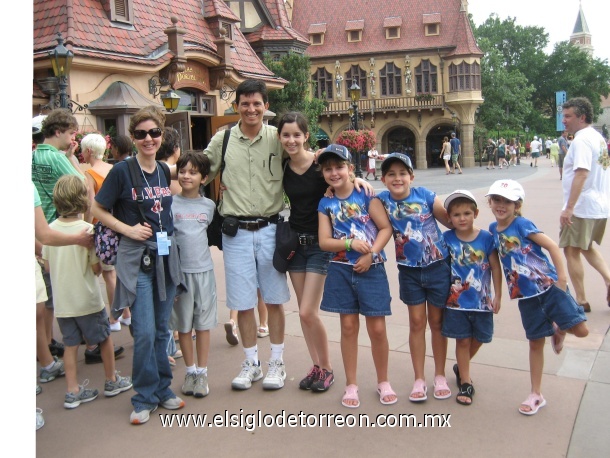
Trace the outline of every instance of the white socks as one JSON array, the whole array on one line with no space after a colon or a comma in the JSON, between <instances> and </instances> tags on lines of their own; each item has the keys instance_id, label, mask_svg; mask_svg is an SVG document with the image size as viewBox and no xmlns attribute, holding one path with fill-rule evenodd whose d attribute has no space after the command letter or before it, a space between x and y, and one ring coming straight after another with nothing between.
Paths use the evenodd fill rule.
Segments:
<instances>
[{"instance_id":1,"label":"white socks","mask_svg":"<svg viewBox=\"0 0 610 458\"><path fill-rule=\"evenodd\" d=\"M270 360L277 360L282 361L284 347L284 343L280 344L271 344L271 353Z\"/></svg>"},{"instance_id":2,"label":"white socks","mask_svg":"<svg viewBox=\"0 0 610 458\"><path fill-rule=\"evenodd\" d=\"M258 365L259 364L258 355L257 345L255 345L255 346L247 348L244 347L244 351L246 358L254 363L254 365Z\"/></svg>"}]
</instances>

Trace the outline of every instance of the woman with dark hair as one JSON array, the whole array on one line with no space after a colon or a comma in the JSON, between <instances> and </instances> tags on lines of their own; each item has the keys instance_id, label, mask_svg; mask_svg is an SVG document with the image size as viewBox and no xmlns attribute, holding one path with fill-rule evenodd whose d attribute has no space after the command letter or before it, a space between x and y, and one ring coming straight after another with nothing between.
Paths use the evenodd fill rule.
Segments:
<instances>
[{"instance_id":1,"label":"woman with dark hair","mask_svg":"<svg viewBox=\"0 0 610 458\"><path fill-rule=\"evenodd\" d=\"M156 160L164 162L171 166L175 166L176 163L181 154L181 141L179 132L175 129L171 127L165 127L163 131L163 140L159 149L156 155ZM181 193L181 188L177 180L173 180L170 186L171 193L174 195Z\"/></svg>"},{"instance_id":2,"label":"woman with dark hair","mask_svg":"<svg viewBox=\"0 0 610 458\"><path fill-rule=\"evenodd\" d=\"M94 200L92 212L103 224L122 234L118 250L116 266L117 284L112 310L113 315L118 318L125 307L131 307L134 344L133 367L133 387L136 393L132 398L133 411L130 417L131 424L141 424L150 420L150 414L160 406L172 410L184 407L184 401L175 395L171 389L172 372L167 356L169 334L168 323L177 289L183 282L178 253L174 239L171 210L172 198L166 174L166 165L156 161L155 157L162 142L165 115L156 107L151 106L140 109L131 119L129 130L137 151L136 156L115 165L108 174L101 189ZM135 161L141 187L132 182L130 166ZM143 198L138 202L133 195Z\"/></svg>"}]
</instances>

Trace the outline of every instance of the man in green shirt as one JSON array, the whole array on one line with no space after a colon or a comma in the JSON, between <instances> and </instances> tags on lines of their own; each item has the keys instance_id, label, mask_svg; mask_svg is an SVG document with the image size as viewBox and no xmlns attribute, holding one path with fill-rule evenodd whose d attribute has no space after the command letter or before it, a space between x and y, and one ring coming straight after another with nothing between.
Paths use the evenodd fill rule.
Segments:
<instances>
[{"instance_id":1,"label":"man in green shirt","mask_svg":"<svg viewBox=\"0 0 610 458\"><path fill-rule=\"evenodd\" d=\"M246 358L239 374L232 382L232 388L240 390L249 389L253 381L258 381L263 377L258 357L256 320L254 310L257 305L257 286L267 306L271 348L268 371L263 382L263 389L279 389L283 387L286 374L283 358L285 318L283 304L290 299L286 275L275 270L272 261L275 248L275 234L279 211L283 210L282 163L283 148L280 143L276 128L263 123L263 116L268 107L267 89L264 82L256 80L246 80L237 87L236 96L240 121L232 128L225 156L225 164L221 181L225 188L219 211L225 217L232 216L237 218L238 229L234 235L223 234L223 251L228 308L238 311L238 324ZM224 132L220 131L214 136L204 152L210 158L211 168L207 182L211 182L220 170Z\"/></svg>"}]
</instances>

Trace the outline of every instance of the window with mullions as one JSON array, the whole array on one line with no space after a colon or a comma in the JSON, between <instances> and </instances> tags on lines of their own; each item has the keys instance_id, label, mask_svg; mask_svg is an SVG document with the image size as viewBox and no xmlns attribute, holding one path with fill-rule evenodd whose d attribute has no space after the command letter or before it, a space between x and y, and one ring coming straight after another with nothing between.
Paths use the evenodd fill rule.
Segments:
<instances>
[{"instance_id":1,"label":"window with mullions","mask_svg":"<svg viewBox=\"0 0 610 458\"><path fill-rule=\"evenodd\" d=\"M422 60L419 66L415 67L415 72L417 93L438 93L437 80L437 68L435 65L431 64L429 60Z\"/></svg>"},{"instance_id":2,"label":"window with mullions","mask_svg":"<svg viewBox=\"0 0 610 458\"><path fill-rule=\"evenodd\" d=\"M366 98L368 93L367 84L367 73L357 65L352 65L349 71L345 73L344 82L345 80L345 92L346 98L349 98L350 96L349 90L355 80L357 85L361 88L361 97Z\"/></svg>"},{"instance_id":3,"label":"window with mullions","mask_svg":"<svg viewBox=\"0 0 610 458\"><path fill-rule=\"evenodd\" d=\"M459 65L451 64L449 67L449 91L457 91L480 90L481 86L480 65L476 62L469 64L463 61Z\"/></svg>"},{"instance_id":4,"label":"window with mullions","mask_svg":"<svg viewBox=\"0 0 610 458\"><path fill-rule=\"evenodd\" d=\"M387 63L380 71L380 80L381 96L400 96L402 93L402 87L401 70L392 63Z\"/></svg>"},{"instance_id":5,"label":"window with mullions","mask_svg":"<svg viewBox=\"0 0 610 458\"><path fill-rule=\"evenodd\" d=\"M312 75L313 89L313 93L316 98L329 100L333 100L333 88L334 82L333 75L324 68L318 68L316 72Z\"/></svg>"}]
</instances>

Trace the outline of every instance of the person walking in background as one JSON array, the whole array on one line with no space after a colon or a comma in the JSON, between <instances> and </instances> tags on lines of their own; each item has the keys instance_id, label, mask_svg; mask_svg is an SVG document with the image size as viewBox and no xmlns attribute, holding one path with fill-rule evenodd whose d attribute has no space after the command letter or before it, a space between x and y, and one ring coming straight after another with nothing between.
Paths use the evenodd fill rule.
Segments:
<instances>
[{"instance_id":1,"label":"person walking in background","mask_svg":"<svg viewBox=\"0 0 610 458\"><path fill-rule=\"evenodd\" d=\"M507 151L506 150L506 142L504 138L500 138L498 146L497 151L498 162L500 167L498 168L503 169L504 167L508 168L509 164L506 158Z\"/></svg>"},{"instance_id":2,"label":"person walking in background","mask_svg":"<svg viewBox=\"0 0 610 458\"><path fill-rule=\"evenodd\" d=\"M495 162L496 146L492 139L490 138L489 137L485 150L487 157L488 164L487 165L487 169L491 169L489 168L495 169Z\"/></svg>"},{"instance_id":3,"label":"person walking in background","mask_svg":"<svg viewBox=\"0 0 610 458\"><path fill-rule=\"evenodd\" d=\"M539 158L542 150L542 145L541 141L539 141L537 136L534 136L534 140L532 141L530 145L531 149L531 153L530 157L531 157L530 167L537 167L538 156Z\"/></svg>"},{"instance_id":4,"label":"person walking in background","mask_svg":"<svg viewBox=\"0 0 610 458\"><path fill-rule=\"evenodd\" d=\"M128 136L124 135L118 135L111 139L111 147L110 151L115 163L122 161L132 156L133 152L133 142Z\"/></svg>"},{"instance_id":5,"label":"person walking in background","mask_svg":"<svg viewBox=\"0 0 610 458\"><path fill-rule=\"evenodd\" d=\"M379 154L375 147L372 148L372 149L368 151L367 156L368 154L367 173L365 178L368 180L369 173L373 173L374 180L377 180L376 171L376 161L379 156Z\"/></svg>"},{"instance_id":6,"label":"person walking in background","mask_svg":"<svg viewBox=\"0 0 610 458\"><path fill-rule=\"evenodd\" d=\"M575 136L564 159L563 182L563 207L560 217L561 228L559 245L564 251L570 276L578 304L588 313L591 309L587 300L581 254L592 267L600 273L605 284L606 302L610 307L610 270L604 258L593 246L593 242L601 244L610 210L610 160L606 143L602 136L591 125L593 118L593 107L587 98L573 98L563 104L563 123L567 131Z\"/></svg>"},{"instance_id":7,"label":"person walking in background","mask_svg":"<svg viewBox=\"0 0 610 458\"><path fill-rule=\"evenodd\" d=\"M444 136L441 152L439 157L444 160L446 172L446 175L452 173L450 168L451 152L452 148L450 143L448 137Z\"/></svg>"},{"instance_id":8,"label":"person walking in background","mask_svg":"<svg viewBox=\"0 0 610 458\"><path fill-rule=\"evenodd\" d=\"M557 140L558 139L553 139L553 140L550 147L550 153L551 165L553 168L555 164L558 164L559 158L559 146Z\"/></svg>"},{"instance_id":9,"label":"person walking in background","mask_svg":"<svg viewBox=\"0 0 610 458\"><path fill-rule=\"evenodd\" d=\"M566 155L568 151L568 141L567 139L568 135L568 131L564 130L558 140L559 151L558 156L558 166L560 178L561 181L563 178L563 166Z\"/></svg>"},{"instance_id":10,"label":"person walking in background","mask_svg":"<svg viewBox=\"0 0 610 458\"><path fill-rule=\"evenodd\" d=\"M456 167L459 171L459 175L463 173L461 167L459 163L459 159L461 155L461 143L454 132L451 133L451 138L450 142L451 146L451 168L452 168L451 172L455 174Z\"/></svg>"}]
</instances>

